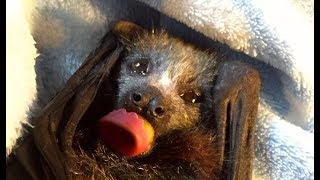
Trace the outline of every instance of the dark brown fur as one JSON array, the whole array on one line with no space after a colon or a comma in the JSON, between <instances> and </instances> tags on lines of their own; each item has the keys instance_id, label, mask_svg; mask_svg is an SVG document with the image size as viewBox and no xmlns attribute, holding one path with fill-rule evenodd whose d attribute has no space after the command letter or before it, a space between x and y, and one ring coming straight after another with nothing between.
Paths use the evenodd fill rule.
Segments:
<instances>
[{"instance_id":1,"label":"dark brown fur","mask_svg":"<svg viewBox=\"0 0 320 180\"><path fill-rule=\"evenodd\" d=\"M94 150L90 150L83 148L74 148L78 150L77 161L83 174L79 174L74 177L86 179L93 177L96 179L176 179L193 179L197 178L202 179L216 179L213 177L220 177L217 173L220 169L215 169L219 156L216 151L212 147L212 143L214 140L213 134L203 131L194 129L194 130L175 132L164 137L159 138L157 145L150 154L136 158L125 158L113 152L106 147L98 140L93 144Z\"/></svg>"}]
</instances>

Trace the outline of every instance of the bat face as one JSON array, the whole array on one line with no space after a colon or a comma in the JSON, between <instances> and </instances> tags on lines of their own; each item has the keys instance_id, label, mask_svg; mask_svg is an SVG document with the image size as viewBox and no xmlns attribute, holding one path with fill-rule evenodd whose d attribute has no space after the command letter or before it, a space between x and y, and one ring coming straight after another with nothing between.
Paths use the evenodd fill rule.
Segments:
<instances>
[{"instance_id":1,"label":"bat face","mask_svg":"<svg viewBox=\"0 0 320 180\"><path fill-rule=\"evenodd\" d=\"M131 41L130 45L127 43L125 54L121 62L120 72L118 78L118 89L116 108L124 108L128 111L136 112L147 119L155 129L156 136L160 136L173 130L190 128L200 121L201 115L201 109L210 108L210 96L209 92L212 86L214 76L216 63L223 58L216 55L208 54L195 49L192 45L185 44L180 40L170 37L164 32L146 32Z\"/></svg>"}]
</instances>

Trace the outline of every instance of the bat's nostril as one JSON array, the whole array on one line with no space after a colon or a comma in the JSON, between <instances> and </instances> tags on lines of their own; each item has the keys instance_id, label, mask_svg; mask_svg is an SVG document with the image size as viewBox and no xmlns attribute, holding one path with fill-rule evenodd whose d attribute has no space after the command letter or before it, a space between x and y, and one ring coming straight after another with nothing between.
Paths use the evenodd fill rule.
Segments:
<instances>
[{"instance_id":1,"label":"bat's nostril","mask_svg":"<svg viewBox=\"0 0 320 180\"><path fill-rule=\"evenodd\" d=\"M140 102L142 99L142 95L139 93L133 93L132 96L133 101L136 102Z\"/></svg>"},{"instance_id":2,"label":"bat's nostril","mask_svg":"<svg viewBox=\"0 0 320 180\"><path fill-rule=\"evenodd\" d=\"M159 117L162 117L163 116L165 111L163 107L161 106L157 107L154 109L154 114Z\"/></svg>"}]
</instances>

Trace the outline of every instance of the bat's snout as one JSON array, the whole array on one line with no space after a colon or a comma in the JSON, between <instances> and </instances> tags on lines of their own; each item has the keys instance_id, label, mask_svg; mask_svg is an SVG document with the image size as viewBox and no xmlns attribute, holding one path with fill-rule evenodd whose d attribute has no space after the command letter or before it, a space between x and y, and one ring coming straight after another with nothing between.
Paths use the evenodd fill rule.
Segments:
<instances>
[{"instance_id":1,"label":"bat's snout","mask_svg":"<svg viewBox=\"0 0 320 180\"><path fill-rule=\"evenodd\" d=\"M163 101L163 98L161 94L156 88L150 88L152 89L147 88L150 90L144 90L138 89L131 91L131 93L129 95L129 101L140 109L146 113L150 116L152 116L155 118L162 118L165 116L166 112L165 105Z\"/></svg>"}]
</instances>

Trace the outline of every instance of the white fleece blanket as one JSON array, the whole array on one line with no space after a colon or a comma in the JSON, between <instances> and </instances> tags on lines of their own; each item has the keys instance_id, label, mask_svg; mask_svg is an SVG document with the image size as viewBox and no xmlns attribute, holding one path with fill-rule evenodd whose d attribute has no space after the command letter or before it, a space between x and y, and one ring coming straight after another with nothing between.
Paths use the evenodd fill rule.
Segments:
<instances>
[{"instance_id":1,"label":"white fleece blanket","mask_svg":"<svg viewBox=\"0 0 320 180\"><path fill-rule=\"evenodd\" d=\"M188 34L186 27L176 24L179 22L211 39L226 45L233 49L252 57L245 61L254 65L261 73L262 85L257 124L254 166L254 179L314 179L314 105L314 43L313 0L300 1L296 0L151 0L70 0L66 1L54 0L31 0L24 3L20 0L7 0L7 43L6 47L7 57L7 111L6 121L7 137L6 149L9 154L17 139L22 133L21 123L26 123L29 115L34 116L61 89L68 78L72 75L99 40L109 28L109 23L121 19L130 19L150 26L154 23L173 31ZM36 58L34 42L35 41L39 56ZM161 17L165 15L178 22ZM37 91L36 86L35 77L37 78Z\"/></svg>"}]
</instances>

